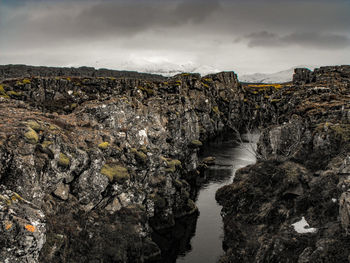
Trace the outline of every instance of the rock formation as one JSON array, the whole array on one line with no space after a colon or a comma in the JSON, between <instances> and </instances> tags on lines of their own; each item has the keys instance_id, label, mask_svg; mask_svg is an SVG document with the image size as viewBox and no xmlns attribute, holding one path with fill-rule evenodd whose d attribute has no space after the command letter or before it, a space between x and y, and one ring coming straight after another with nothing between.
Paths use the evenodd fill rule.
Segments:
<instances>
[{"instance_id":1,"label":"rock formation","mask_svg":"<svg viewBox=\"0 0 350 263\"><path fill-rule=\"evenodd\" d=\"M37 262L144 262L159 257L160 249L151 239L152 232L174 225L177 218L196 213L197 209L190 197L190 182L196 180L198 163L197 152L203 141L229 127L239 126L242 88L233 72L226 72L204 77L194 74L183 74L164 80L150 80L142 78L86 77L84 70L72 76L50 76L58 71L50 68L37 76L4 79L0 85L0 203L0 217L3 223L0 241L0 261L9 262ZM25 72L33 72L31 67Z\"/></svg>"},{"instance_id":2,"label":"rock formation","mask_svg":"<svg viewBox=\"0 0 350 263\"><path fill-rule=\"evenodd\" d=\"M263 128L258 146L259 162L238 171L233 183L220 189L216 196L223 209L225 254L219 262L348 262L350 221L350 146L350 107L348 103L350 94L350 66L326 67L314 70L296 69L292 84L240 85L234 72L224 72L203 77L196 74L182 74L169 78L153 75L82 68L76 69L42 68L19 66L1 66L0 71L0 211L1 226L0 247L0 262L145 262L159 260L160 248L152 239L153 234L175 225L177 220L196 213L197 209L190 195L191 188L206 164L199 165L197 153L203 142L226 129Z\"/></svg>"},{"instance_id":3,"label":"rock formation","mask_svg":"<svg viewBox=\"0 0 350 263\"><path fill-rule=\"evenodd\" d=\"M258 146L258 156L260 160L255 164L239 170L232 184L219 189L216 198L223 207L223 212L225 234L224 245L227 254L221 258L220 262L348 262L350 253L349 222L349 198L350 114L349 98L350 92L350 66L338 66L336 67L323 67L312 72L305 69L296 69L293 84L288 85L269 95L275 102L275 109L263 102L257 107L269 109L267 116L274 116L265 122L266 129L262 132ZM305 226L296 228L303 221Z\"/></svg>"}]
</instances>

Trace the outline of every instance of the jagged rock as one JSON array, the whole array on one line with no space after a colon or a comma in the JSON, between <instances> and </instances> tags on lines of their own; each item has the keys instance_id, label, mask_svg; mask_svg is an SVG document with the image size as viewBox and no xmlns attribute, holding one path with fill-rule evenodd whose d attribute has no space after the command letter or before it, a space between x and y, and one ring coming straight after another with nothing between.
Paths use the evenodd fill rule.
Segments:
<instances>
[{"instance_id":1,"label":"jagged rock","mask_svg":"<svg viewBox=\"0 0 350 263\"><path fill-rule=\"evenodd\" d=\"M167 79L127 72L122 73L125 78L115 78L119 72L85 69L30 68L11 66L0 68L0 76L17 78L4 79L1 84L5 99L0 102L0 126L0 183L42 208L47 217L47 241L40 255L40 262L64 262L68 258L75 262L87 262L87 253L92 258L104 258L108 261L127 262L136 257L139 262L160 255L154 243L142 242L151 236L151 228L162 229L175 224L175 219L194 213L198 210L190 197L190 186L183 179L188 172L195 171L198 165L198 149L204 141L227 128L239 126L241 121L237 119L239 99L238 94L244 92L234 72L226 72L202 77L197 74L183 74ZM124 241L120 236L113 238L108 246L93 247L106 241L107 232L128 236ZM128 222L123 220L134 216L139 219ZM234 104L237 111L235 116L231 111ZM127 233L119 229L126 224ZM107 221L110 226L103 226Z\"/></svg>"},{"instance_id":2,"label":"jagged rock","mask_svg":"<svg viewBox=\"0 0 350 263\"><path fill-rule=\"evenodd\" d=\"M69 196L69 185L65 184L61 182L57 187L55 191L54 190L54 195L62 199L63 200L67 200Z\"/></svg>"},{"instance_id":3,"label":"jagged rock","mask_svg":"<svg viewBox=\"0 0 350 263\"><path fill-rule=\"evenodd\" d=\"M45 216L41 210L33 204L22 198L21 196L1 185L0 188L0 218L1 222L0 249L0 260L3 262L28 262L33 263L38 262L39 254L46 240L46 229Z\"/></svg>"},{"instance_id":4,"label":"jagged rock","mask_svg":"<svg viewBox=\"0 0 350 263\"><path fill-rule=\"evenodd\" d=\"M257 154L258 162L254 165L239 169L232 184L219 189L216 196L219 203L223 205L222 212L225 232L224 245L226 253L219 262L348 262L350 240L348 236L349 220L349 179L348 158L350 150L349 137L348 101L350 82L350 66L336 66L316 69L312 72L306 69L296 69L293 80L293 86L275 87L280 90L271 93L269 85L250 85L251 94L256 95L254 102L261 101L258 106L268 112L263 119L268 120L259 140ZM296 232L290 227L302 217L315 231ZM264 93L268 100L277 106L268 105L266 100L262 100L258 93ZM248 97L246 103L251 104L252 98Z\"/></svg>"}]
</instances>

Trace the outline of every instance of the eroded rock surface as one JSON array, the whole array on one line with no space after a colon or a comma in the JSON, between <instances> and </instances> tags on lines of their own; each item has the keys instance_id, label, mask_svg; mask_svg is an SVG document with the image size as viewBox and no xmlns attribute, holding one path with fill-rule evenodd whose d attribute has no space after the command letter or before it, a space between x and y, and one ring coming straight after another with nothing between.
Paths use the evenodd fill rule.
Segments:
<instances>
[{"instance_id":1,"label":"eroded rock surface","mask_svg":"<svg viewBox=\"0 0 350 263\"><path fill-rule=\"evenodd\" d=\"M196 180L198 163L197 153L203 141L229 127L238 127L240 123L242 88L233 72L227 72L201 77L197 74L183 74L164 80L146 80L142 78L86 77L84 72L70 76L50 76L58 70L46 70L39 76L5 79L0 85L0 184L27 200L44 214L46 231L41 232L45 243L35 247L32 262L143 262L160 257L159 247L151 240L151 233L174 225L177 218L196 213L197 209L190 197L190 183ZM14 250L3 250L0 261L17 255ZM14 236L9 236L9 246L17 247Z\"/></svg>"},{"instance_id":2,"label":"eroded rock surface","mask_svg":"<svg viewBox=\"0 0 350 263\"><path fill-rule=\"evenodd\" d=\"M312 72L306 69L296 69L294 77L294 83L283 87L267 96L273 97L275 108L270 105L257 105L261 108L269 109L266 116L273 116L264 124L268 127L261 133L257 155L260 160L255 164L239 170L232 184L219 189L216 198L223 207L223 215L225 232L224 245L227 254L221 258L221 262L348 262L350 253L349 220L349 161L350 151L349 136L350 120L349 116L350 74L350 66L320 68ZM295 222L304 223L303 227L295 228Z\"/></svg>"}]
</instances>

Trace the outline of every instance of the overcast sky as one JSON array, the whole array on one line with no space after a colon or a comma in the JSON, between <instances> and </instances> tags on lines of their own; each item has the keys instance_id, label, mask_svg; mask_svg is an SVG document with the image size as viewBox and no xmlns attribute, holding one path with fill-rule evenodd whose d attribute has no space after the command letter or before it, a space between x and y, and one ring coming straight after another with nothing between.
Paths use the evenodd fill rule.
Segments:
<instances>
[{"instance_id":1,"label":"overcast sky","mask_svg":"<svg viewBox=\"0 0 350 263\"><path fill-rule=\"evenodd\" d=\"M117 69L160 72L172 70L177 71L194 71L205 73L212 71L233 70L240 74L260 72L275 72L299 65L323 65L350 64L350 0L344 0L165 0L24 0L0 0L0 64L22 64L56 66L91 66Z\"/></svg>"}]
</instances>

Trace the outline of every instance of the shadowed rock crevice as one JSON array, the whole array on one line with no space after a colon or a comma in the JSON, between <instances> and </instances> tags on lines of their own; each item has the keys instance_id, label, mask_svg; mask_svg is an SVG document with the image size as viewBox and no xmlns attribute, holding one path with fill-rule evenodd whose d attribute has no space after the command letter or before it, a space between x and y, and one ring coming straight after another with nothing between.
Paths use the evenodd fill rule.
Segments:
<instances>
[{"instance_id":1,"label":"shadowed rock crevice","mask_svg":"<svg viewBox=\"0 0 350 263\"><path fill-rule=\"evenodd\" d=\"M42 248L35 244L37 252L34 260L41 262L83 262L100 259L104 262L143 262L159 257L160 249L151 239L152 231L160 231L175 224L175 219L196 213L197 209L190 196L191 188L190 184L198 175L198 151L204 141L225 129L240 126L240 95L243 91L234 72L225 72L204 77L194 74L184 74L163 80L154 80L130 78L66 76L29 76L2 80L1 85L0 111L1 117L1 164L8 160L6 152L11 152L13 159L1 179L3 185L40 209L45 216L45 233L41 234L47 239ZM4 259L12 257L7 245L2 248ZM11 209L12 203L4 203L1 209Z\"/></svg>"},{"instance_id":2,"label":"shadowed rock crevice","mask_svg":"<svg viewBox=\"0 0 350 263\"><path fill-rule=\"evenodd\" d=\"M223 207L222 211L225 231L224 245L226 253L219 262L348 262L350 239L347 233L349 213L347 202L349 187L348 183L349 130L350 120L349 116L350 108L348 104L350 88L350 66L339 66L337 67L323 67L312 72L306 69L296 69L292 85L282 88L271 96L278 107L276 111L270 111L269 115L274 114L273 123L265 122L266 127L262 132L258 146L258 156L260 160L256 164L239 170L232 184L219 189L215 197ZM297 228L298 224L305 224Z\"/></svg>"}]
</instances>

